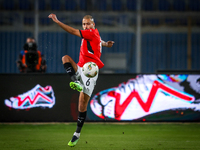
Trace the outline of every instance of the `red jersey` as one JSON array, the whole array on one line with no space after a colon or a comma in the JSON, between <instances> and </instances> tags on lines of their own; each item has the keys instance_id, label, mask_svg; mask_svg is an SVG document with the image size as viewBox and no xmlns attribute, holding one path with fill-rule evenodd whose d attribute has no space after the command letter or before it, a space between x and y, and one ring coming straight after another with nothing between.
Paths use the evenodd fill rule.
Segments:
<instances>
[{"instance_id":1,"label":"red jersey","mask_svg":"<svg viewBox=\"0 0 200 150\"><path fill-rule=\"evenodd\" d=\"M101 54L101 47L102 49L101 43L101 39L99 33L97 29L87 29L85 30L80 30L80 32L82 39L82 43L81 43L79 59L78 66L83 67L84 64L91 61L92 62L96 63L100 70L104 66L103 62L100 60Z\"/></svg>"}]
</instances>

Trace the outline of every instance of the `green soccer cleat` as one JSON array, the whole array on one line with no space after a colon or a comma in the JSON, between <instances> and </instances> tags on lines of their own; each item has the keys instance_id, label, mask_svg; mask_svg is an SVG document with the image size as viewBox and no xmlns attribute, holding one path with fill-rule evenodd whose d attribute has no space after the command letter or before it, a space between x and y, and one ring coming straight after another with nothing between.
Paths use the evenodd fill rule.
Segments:
<instances>
[{"instance_id":1,"label":"green soccer cleat","mask_svg":"<svg viewBox=\"0 0 200 150\"><path fill-rule=\"evenodd\" d=\"M75 132L71 140L69 141L68 146L73 147L76 145L80 137L80 133L77 133ZM72 141L73 141L73 142L72 143Z\"/></svg>"},{"instance_id":2,"label":"green soccer cleat","mask_svg":"<svg viewBox=\"0 0 200 150\"><path fill-rule=\"evenodd\" d=\"M78 139L73 142L70 141L72 140L69 141L68 146L73 147L76 145L79 139Z\"/></svg>"},{"instance_id":3,"label":"green soccer cleat","mask_svg":"<svg viewBox=\"0 0 200 150\"><path fill-rule=\"evenodd\" d=\"M84 89L83 88L79 82L70 82L70 87L74 90L78 90L76 91L80 92Z\"/></svg>"}]
</instances>

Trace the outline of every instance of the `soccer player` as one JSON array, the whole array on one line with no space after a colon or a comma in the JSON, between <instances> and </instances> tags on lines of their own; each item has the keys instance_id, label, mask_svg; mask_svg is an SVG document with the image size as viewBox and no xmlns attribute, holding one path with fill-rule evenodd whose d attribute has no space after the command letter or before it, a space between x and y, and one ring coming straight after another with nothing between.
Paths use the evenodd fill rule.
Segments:
<instances>
[{"instance_id":1,"label":"soccer player","mask_svg":"<svg viewBox=\"0 0 200 150\"><path fill-rule=\"evenodd\" d=\"M82 24L83 30L76 29L63 23L58 20L55 14L50 14L48 17L50 18L56 23L63 29L69 33L73 35L75 35L82 38L82 40L80 50L79 61L77 65L72 58L70 56L66 55L62 57L62 61L65 69L67 73L71 77L72 81L71 83L70 81L70 86L71 88L80 92L79 99L78 109L79 113L77 123L77 128L72 138L67 145L71 146L75 146L77 143L79 139L81 130L85 121L87 112L87 106L90 99L92 93L96 84L97 78L98 78L98 74L93 78L87 78L87 77L83 75L82 70L83 65L88 62L92 62L96 63L100 70L104 66L103 62L100 59L102 46L108 47L112 47L114 43L113 41L108 41L106 42L102 40L97 29L96 30L95 25L93 17L89 15L84 16L82 20Z\"/></svg>"}]
</instances>

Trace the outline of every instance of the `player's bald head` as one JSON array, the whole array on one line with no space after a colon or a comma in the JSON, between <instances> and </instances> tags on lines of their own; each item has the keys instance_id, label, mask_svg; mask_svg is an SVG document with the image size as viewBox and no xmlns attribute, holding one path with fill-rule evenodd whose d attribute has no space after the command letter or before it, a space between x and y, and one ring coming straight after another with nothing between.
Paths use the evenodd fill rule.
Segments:
<instances>
[{"instance_id":1,"label":"player's bald head","mask_svg":"<svg viewBox=\"0 0 200 150\"><path fill-rule=\"evenodd\" d=\"M94 20L92 16L90 15L86 15L82 18L85 19L90 19L93 23L94 21Z\"/></svg>"}]
</instances>

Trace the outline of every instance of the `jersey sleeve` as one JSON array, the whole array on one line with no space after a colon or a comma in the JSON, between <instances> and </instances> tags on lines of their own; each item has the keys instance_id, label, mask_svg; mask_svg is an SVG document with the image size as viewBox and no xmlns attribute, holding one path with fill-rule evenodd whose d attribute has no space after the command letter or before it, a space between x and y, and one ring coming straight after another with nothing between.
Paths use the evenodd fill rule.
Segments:
<instances>
[{"instance_id":1,"label":"jersey sleeve","mask_svg":"<svg viewBox=\"0 0 200 150\"><path fill-rule=\"evenodd\" d=\"M88 29L86 30L80 30L81 37L87 40L92 40L93 36L94 38L94 33L93 29Z\"/></svg>"}]
</instances>

